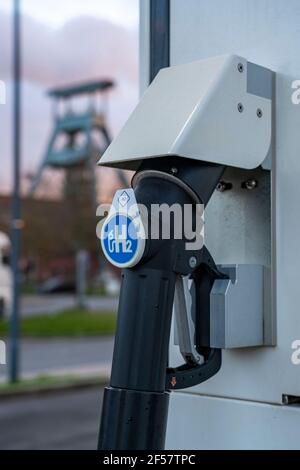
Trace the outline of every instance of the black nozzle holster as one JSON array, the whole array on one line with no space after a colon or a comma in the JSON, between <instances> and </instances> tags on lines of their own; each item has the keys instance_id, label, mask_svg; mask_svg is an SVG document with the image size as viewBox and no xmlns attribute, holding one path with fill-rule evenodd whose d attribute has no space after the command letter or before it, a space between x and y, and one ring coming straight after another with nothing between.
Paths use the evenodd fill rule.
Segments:
<instances>
[{"instance_id":1,"label":"black nozzle holster","mask_svg":"<svg viewBox=\"0 0 300 470\"><path fill-rule=\"evenodd\" d=\"M211 349L209 345L209 295L214 279L224 277L217 269L210 255L205 247L197 251L186 251L184 239L176 239L172 238L165 240L161 238L154 240L148 238L144 255L141 261L133 268L123 270L110 385L105 390L99 439L99 449L112 450L144 449L157 450L164 448L168 412L169 390L188 387L207 380L219 370L221 363L221 351ZM196 204L197 200L205 205L208 201L219 180L224 168L216 165L174 158L164 158L145 162L134 180L134 186L137 202L150 209L151 204L181 204ZM197 349L205 358L204 364L186 364L177 368L168 368L168 350L176 280L178 275L189 275L194 279L196 287L196 312L201 311L201 334L196 334ZM191 257L196 258L196 264L191 267L190 262ZM170 171L175 165L177 171L175 177Z\"/></svg>"}]
</instances>

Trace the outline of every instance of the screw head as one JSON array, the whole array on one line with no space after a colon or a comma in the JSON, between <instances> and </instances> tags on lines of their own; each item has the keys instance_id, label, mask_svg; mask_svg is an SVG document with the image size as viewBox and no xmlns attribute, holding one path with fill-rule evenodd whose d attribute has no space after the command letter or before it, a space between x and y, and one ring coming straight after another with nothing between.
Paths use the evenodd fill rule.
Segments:
<instances>
[{"instance_id":1,"label":"screw head","mask_svg":"<svg viewBox=\"0 0 300 470\"><path fill-rule=\"evenodd\" d=\"M232 189L232 183L221 180L218 184L216 190L219 192L224 192L224 191Z\"/></svg>"},{"instance_id":2,"label":"screw head","mask_svg":"<svg viewBox=\"0 0 300 470\"><path fill-rule=\"evenodd\" d=\"M262 110L259 108L258 108L256 112L258 118L261 118L263 114Z\"/></svg>"},{"instance_id":3,"label":"screw head","mask_svg":"<svg viewBox=\"0 0 300 470\"><path fill-rule=\"evenodd\" d=\"M237 66L238 71L241 73L243 73L244 69L244 65L241 63L240 62Z\"/></svg>"},{"instance_id":4,"label":"screw head","mask_svg":"<svg viewBox=\"0 0 300 470\"><path fill-rule=\"evenodd\" d=\"M246 189L248 190L252 190L256 188L258 185L258 181L255 179L250 179L246 181L245 182L242 186Z\"/></svg>"},{"instance_id":5,"label":"screw head","mask_svg":"<svg viewBox=\"0 0 300 470\"><path fill-rule=\"evenodd\" d=\"M173 175L177 174L178 173L178 169L176 167L172 167L171 170L170 170Z\"/></svg>"},{"instance_id":6,"label":"screw head","mask_svg":"<svg viewBox=\"0 0 300 470\"><path fill-rule=\"evenodd\" d=\"M238 103L237 108L240 113L242 113L244 109L244 107L242 103Z\"/></svg>"},{"instance_id":7,"label":"screw head","mask_svg":"<svg viewBox=\"0 0 300 470\"><path fill-rule=\"evenodd\" d=\"M189 260L189 265L191 268L195 268L197 265L197 261L196 257L192 256Z\"/></svg>"}]
</instances>

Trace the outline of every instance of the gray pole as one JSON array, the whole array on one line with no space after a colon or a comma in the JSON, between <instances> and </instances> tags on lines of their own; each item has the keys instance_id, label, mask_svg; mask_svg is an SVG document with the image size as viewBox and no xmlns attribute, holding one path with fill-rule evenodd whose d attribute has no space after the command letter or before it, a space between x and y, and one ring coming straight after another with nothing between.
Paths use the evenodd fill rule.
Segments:
<instances>
[{"instance_id":1,"label":"gray pole","mask_svg":"<svg viewBox=\"0 0 300 470\"><path fill-rule=\"evenodd\" d=\"M79 250L76 255L76 286L77 304L79 308L84 309L86 308L86 296L87 280L89 260L89 256L87 250Z\"/></svg>"},{"instance_id":2,"label":"gray pole","mask_svg":"<svg viewBox=\"0 0 300 470\"><path fill-rule=\"evenodd\" d=\"M13 62L13 135L14 181L12 204L12 229L11 227L12 248L13 293L12 308L10 331L10 381L15 383L18 379L19 365L19 294L20 286L19 263L21 235L20 231L22 227L21 214L20 191L20 150L21 128L20 116L21 80L21 66L20 33L20 0L14 0L13 27L13 49L14 53Z\"/></svg>"}]
</instances>

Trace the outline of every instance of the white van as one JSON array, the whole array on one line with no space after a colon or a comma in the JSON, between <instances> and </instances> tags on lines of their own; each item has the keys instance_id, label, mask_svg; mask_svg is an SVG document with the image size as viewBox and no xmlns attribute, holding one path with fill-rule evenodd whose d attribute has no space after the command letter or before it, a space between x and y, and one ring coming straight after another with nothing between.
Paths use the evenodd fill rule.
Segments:
<instances>
[{"instance_id":1,"label":"white van","mask_svg":"<svg viewBox=\"0 0 300 470\"><path fill-rule=\"evenodd\" d=\"M10 260L11 244L9 239L7 235L0 231L0 318L4 316L8 316L11 309L12 289L12 273L10 265Z\"/></svg>"}]
</instances>

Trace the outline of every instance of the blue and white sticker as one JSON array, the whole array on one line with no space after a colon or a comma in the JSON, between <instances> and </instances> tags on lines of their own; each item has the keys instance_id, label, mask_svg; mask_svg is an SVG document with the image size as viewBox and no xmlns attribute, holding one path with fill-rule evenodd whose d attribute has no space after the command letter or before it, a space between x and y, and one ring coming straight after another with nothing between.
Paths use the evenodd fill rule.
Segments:
<instances>
[{"instance_id":1,"label":"blue and white sticker","mask_svg":"<svg viewBox=\"0 0 300 470\"><path fill-rule=\"evenodd\" d=\"M117 192L114 199L111 210L102 228L101 241L103 251L107 259L114 265L121 268L132 267L139 262L143 255L145 247L145 238L142 224L140 216L135 212L134 217L130 213L130 208L137 207L134 193L131 188L130 190L122 190Z\"/></svg>"}]
</instances>

